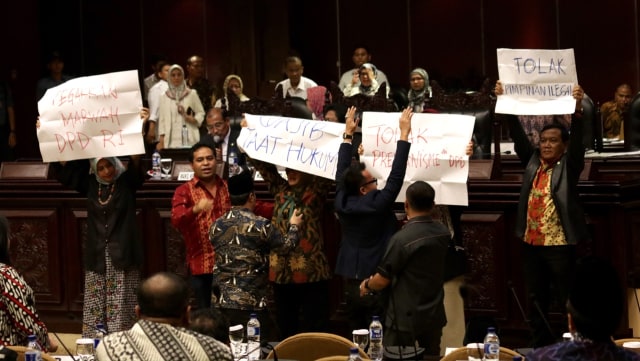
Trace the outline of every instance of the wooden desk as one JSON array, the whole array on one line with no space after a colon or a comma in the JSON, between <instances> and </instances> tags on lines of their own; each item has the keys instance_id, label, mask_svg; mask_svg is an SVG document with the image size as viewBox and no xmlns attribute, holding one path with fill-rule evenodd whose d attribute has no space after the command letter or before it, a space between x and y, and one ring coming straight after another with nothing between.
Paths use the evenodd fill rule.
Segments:
<instances>
[{"instance_id":1,"label":"wooden desk","mask_svg":"<svg viewBox=\"0 0 640 361\"><path fill-rule=\"evenodd\" d=\"M10 218L12 234L11 253L13 264L35 290L38 310L49 325L60 332L80 332L83 275L81 259L82 240L86 235L86 201L75 192L64 188L55 180L12 179L0 180L0 213ZM484 172L469 181L469 207L462 216L464 238L470 257L469 283L472 287L466 302L467 317L488 316L497 318L502 332L526 333L527 327L506 284L511 281L521 301L527 307L521 271L520 243L512 236L523 168L515 156L502 156L502 174L496 179L489 179ZM625 158L589 158L579 188L593 241L584 246L596 255L612 260L627 283L637 286L634 275L640 274L640 246L634 241L640 238L640 156ZM147 181L137 195L138 222L142 230L146 254L145 275L164 269L185 274L184 253L180 235L170 224L171 199L178 181ZM325 214L325 239L328 258L334 266L340 239L339 227L329 208ZM331 284L331 300L334 324L340 323L341 284L336 277ZM562 322L563 305L555 305L556 313L551 316L551 323ZM260 199L270 200L265 183L258 183L257 190Z\"/></svg>"}]
</instances>

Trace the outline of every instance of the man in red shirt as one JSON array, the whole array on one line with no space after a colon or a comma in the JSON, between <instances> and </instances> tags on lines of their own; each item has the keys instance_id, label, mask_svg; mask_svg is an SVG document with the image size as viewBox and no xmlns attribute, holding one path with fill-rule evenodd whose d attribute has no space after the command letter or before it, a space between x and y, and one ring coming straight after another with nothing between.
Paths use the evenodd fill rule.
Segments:
<instances>
[{"instance_id":1,"label":"man in red shirt","mask_svg":"<svg viewBox=\"0 0 640 361\"><path fill-rule=\"evenodd\" d=\"M231 208L229 195L226 182L216 174L216 163L214 150L210 144L197 143L190 150L189 157L194 173L193 179L178 187L175 192L172 201L172 210L171 219L173 226L177 228L183 236L185 243L187 263L189 268L190 280L198 308L209 308L211 304L211 294L212 274L214 263L214 250L209 240L209 228L214 221Z\"/></svg>"}]
</instances>

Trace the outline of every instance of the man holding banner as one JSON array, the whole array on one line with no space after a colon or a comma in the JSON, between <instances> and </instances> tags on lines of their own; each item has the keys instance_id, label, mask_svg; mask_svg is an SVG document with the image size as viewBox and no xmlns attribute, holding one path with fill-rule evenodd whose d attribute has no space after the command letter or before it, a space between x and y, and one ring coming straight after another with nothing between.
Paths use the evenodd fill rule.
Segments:
<instances>
[{"instance_id":1,"label":"man holding banner","mask_svg":"<svg viewBox=\"0 0 640 361\"><path fill-rule=\"evenodd\" d=\"M584 166L584 148L582 144L583 128L581 103L585 93L579 85L572 85L571 93L573 101L569 110L565 107L546 109L544 100L540 102L535 114L547 114L558 109L563 112L572 112L570 133L561 123L547 123L541 130L538 148L531 143L516 116L508 116L508 124L511 136L514 142L516 152L525 169L518 207L515 230L516 236L523 241L523 264L525 281L530 299L533 304L530 314L530 324L533 334L532 347L541 347L555 342L563 330L553 330L546 319L546 315L553 296L562 307L566 302L571 279L574 271L576 258L576 245L589 239L583 210L580 205L577 186L580 174ZM498 80L495 90L499 102L505 91L502 82ZM539 62L538 66L548 70L548 65Z\"/></svg>"},{"instance_id":2,"label":"man holding banner","mask_svg":"<svg viewBox=\"0 0 640 361\"><path fill-rule=\"evenodd\" d=\"M371 295L361 298L359 291L360 283L374 273L391 237L397 229L397 220L392 208L402 187L407 167L407 162L411 145L408 139L411 128L412 109L408 108L403 111L399 119L400 134L390 174L383 189L377 189L377 181L365 167L364 163L351 164L352 141L357 125L355 117L356 108L352 107L347 111L344 141L340 146L336 176L337 189L334 206L339 218L342 231L342 238L337 260L336 274L343 276L348 320L351 329L367 328L372 315L381 315L385 308L377 295Z\"/></svg>"}]
</instances>

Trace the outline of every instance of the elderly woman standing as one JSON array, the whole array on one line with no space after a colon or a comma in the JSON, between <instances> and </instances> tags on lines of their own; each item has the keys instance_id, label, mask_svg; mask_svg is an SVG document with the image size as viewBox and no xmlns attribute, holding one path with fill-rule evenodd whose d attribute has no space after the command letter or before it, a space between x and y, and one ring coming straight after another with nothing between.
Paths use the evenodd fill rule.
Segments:
<instances>
[{"instance_id":1,"label":"elderly woman standing","mask_svg":"<svg viewBox=\"0 0 640 361\"><path fill-rule=\"evenodd\" d=\"M157 151L165 148L187 148L199 142L200 138L199 128L203 121L205 114L203 106L196 91L187 87L185 80L183 68L175 63L169 70L169 78L168 82L169 88L161 98L158 112L159 130L159 142L156 147Z\"/></svg>"},{"instance_id":2,"label":"elderly woman standing","mask_svg":"<svg viewBox=\"0 0 640 361\"><path fill-rule=\"evenodd\" d=\"M87 198L87 234L82 253L85 274L83 317L83 335L92 338L95 334L94 324L103 323L110 333L129 329L136 321L134 310L137 303L136 292L140 279L139 273L143 262L143 248L139 228L136 221L136 190L140 188L144 180L144 173L140 166L140 155L131 155L126 168L117 157L107 157L56 163L51 163L56 169L59 181L66 186L74 189ZM147 109L143 109L141 116L145 122L148 118L149 114Z\"/></svg>"},{"instance_id":3,"label":"elderly woman standing","mask_svg":"<svg viewBox=\"0 0 640 361\"><path fill-rule=\"evenodd\" d=\"M408 106L412 108L415 113L420 113L424 111L424 107L425 101L432 97L432 89L429 84L429 80L428 73L423 68L416 68L410 72L410 89L407 95L409 102Z\"/></svg>"},{"instance_id":4,"label":"elderly woman standing","mask_svg":"<svg viewBox=\"0 0 640 361\"><path fill-rule=\"evenodd\" d=\"M223 85L223 91L224 95L223 98L217 99L214 105L214 108L222 108L222 99L224 99L224 103L228 109L229 105L228 96L228 91L230 90L238 97L241 102L244 102L250 100L243 92L243 84L242 80L239 75L231 74L225 78Z\"/></svg>"}]
</instances>

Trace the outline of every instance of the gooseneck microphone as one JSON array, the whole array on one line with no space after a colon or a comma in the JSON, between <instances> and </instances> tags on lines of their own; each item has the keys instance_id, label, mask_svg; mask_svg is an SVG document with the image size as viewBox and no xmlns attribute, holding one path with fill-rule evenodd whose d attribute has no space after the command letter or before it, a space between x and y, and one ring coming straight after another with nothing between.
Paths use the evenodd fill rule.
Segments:
<instances>
[{"instance_id":1,"label":"gooseneck microphone","mask_svg":"<svg viewBox=\"0 0 640 361\"><path fill-rule=\"evenodd\" d=\"M530 298L537 312L543 321L550 335L557 341L557 337L554 337L554 332L550 325L546 316L542 310L538 302L534 293L530 293Z\"/></svg>"},{"instance_id":2,"label":"gooseneck microphone","mask_svg":"<svg viewBox=\"0 0 640 361\"><path fill-rule=\"evenodd\" d=\"M527 316L520 301L515 289L511 280L510 280L506 282L512 294L520 312L523 318L523 319L527 324L530 328L530 321Z\"/></svg>"},{"instance_id":3,"label":"gooseneck microphone","mask_svg":"<svg viewBox=\"0 0 640 361\"><path fill-rule=\"evenodd\" d=\"M51 332L55 337L68 355L70 356L73 361L77 361L77 360L68 348L61 339L56 332Z\"/></svg>"}]
</instances>

